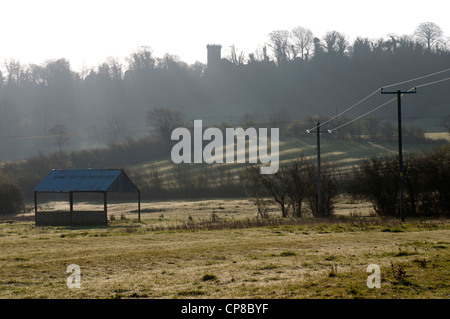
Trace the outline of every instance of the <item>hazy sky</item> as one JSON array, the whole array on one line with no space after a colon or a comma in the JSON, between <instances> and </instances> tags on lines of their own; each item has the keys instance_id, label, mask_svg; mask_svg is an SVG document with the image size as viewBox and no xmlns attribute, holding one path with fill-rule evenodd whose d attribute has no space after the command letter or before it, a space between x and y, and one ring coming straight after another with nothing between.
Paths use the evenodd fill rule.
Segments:
<instances>
[{"instance_id":1,"label":"hazy sky","mask_svg":"<svg viewBox=\"0 0 450 319\"><path fill-rule=\"evenodd\" d=\"M178 55L181 60L190 64L196 61L206 62L206 44L211 43L221 44L223 57L228 55L230 46L234 44L239 51L249 54L268 41L268 33L275 30L290 30L294 27L301 26L311 29L319 39L328 31L336 30L346 35L351 42L357 35L374 39L384 37L389 33L412 34L419 23L430 21L440 25L446 36L450 36L449 0L408 1L386 0L367 1L363 0L305 1L281 0L174 0L168 1L128 0L0 0L1 23L0 52L0 62L2 66L5 60L13 58L24 63L41 63L48 59L66 58L70 61L73 70L79 71L83 65L87 67L96 66L111 56L122 60L140 46L150 46L158 58L167 53Z\"/></svg>"}]
</instances>

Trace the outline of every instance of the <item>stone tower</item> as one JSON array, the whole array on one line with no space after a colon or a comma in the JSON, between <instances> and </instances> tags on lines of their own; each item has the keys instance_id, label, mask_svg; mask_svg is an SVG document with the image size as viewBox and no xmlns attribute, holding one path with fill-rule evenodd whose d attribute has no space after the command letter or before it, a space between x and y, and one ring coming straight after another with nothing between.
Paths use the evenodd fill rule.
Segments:
<instances>
[{"instance_id":1,"label":"stone tower","mask_svg":"<svg viewBox=\"0 0 450 319\"><path fill-rule=\"evenodd\" d=\"M217 69L219 66L221 62L221 45L211 44L212 45L207 45L207 69Z\"/></svg>"}]
</instances>

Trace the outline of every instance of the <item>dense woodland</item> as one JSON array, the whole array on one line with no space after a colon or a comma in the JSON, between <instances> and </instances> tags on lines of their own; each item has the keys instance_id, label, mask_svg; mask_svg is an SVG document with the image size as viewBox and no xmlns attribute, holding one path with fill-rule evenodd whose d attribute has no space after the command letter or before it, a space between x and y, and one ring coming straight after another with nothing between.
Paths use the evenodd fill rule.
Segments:
<instances>
[{"instance_id":1,"label":"dense woodland","mask_svg":"<svg viewBox=\"0 0 450 319\"><path fill-rule=\"evenodd\" d=\"M188 122L194 119L203 119L209 125L218 125L224 122L234 125L244 122L248 124L263 123L270 119L282 123L294 120L307 121L313 116L332 117L379 87L446 69L450 66L450 48L445 36L436 24L422 24L409 35L390 35L376 40L360 37L351 42L340 32L330 31L320 37L304 27L273 31L267 37L265 45L250 53L245 53L234 47L222 48L222 64L213 70L200 61L190 66L171 53L157 58L149 47L142 47L131 53L122 64L118 58L111 57L96 67L75 71L66 59L44 61L40 64L25 64L13 59L5 60L0 75L0 160L17 160L62 148L66 150L85 149L124 141L127 137L138 138L151 134L145 114L153 108L164 108L182 112ZM440 131L439 118L447 114L450 97L447 93L448 84L444 83L420 89L418 94L405 98L404 120L407 125L414 125L426 131ZM387 97L377 94L366 103L346 114L345 117L355 117L385 101ZM383 120L392 120L396 110L392 106L373 113L371 117ZM67 140L54 143L63 134ZM417 83L409 83L403 89L408 89Z\"/></svg>"}]
</instances>

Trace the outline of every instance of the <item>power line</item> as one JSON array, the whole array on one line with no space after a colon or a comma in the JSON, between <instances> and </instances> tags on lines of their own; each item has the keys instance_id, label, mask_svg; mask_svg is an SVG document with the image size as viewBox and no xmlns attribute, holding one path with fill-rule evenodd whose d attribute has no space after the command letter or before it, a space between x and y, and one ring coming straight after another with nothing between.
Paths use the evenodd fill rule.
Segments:
<instances>
[{"instance_id":1,"label":"power line","mask_svg":"<svg viewBox=\"0 0 450 319\"><path fill-rule=\"evenodd\" d=\"M319 126L319 127L323 125L328 123L333 120L350 110L362 103L374 95L379 92L380 88L377 89L362 99L346 109L338 114L323 122ZM387 88L398 85L403 84L422 79L450 71L450 68L443 70L430 74L419 77L404 81L388 85L382 88ZM445 79L436 81L426 84L421 85L415 87L421 87L441 82L450 79L449 77ZM271 124L273 123L244 123L250 125L258 125ZM296 122L295 120L286 122L278 123L276 124L286 124ZM317 128L317 126L315 126L306 131L311 131ZM213 117L208 119L214 119ZM370 114L370 112L366 114Z\"/></svg>"},{"instance_id":2,"label":"power line","mask_svg":"<svg viewBox=\"0 0 450 319\"><path fill-rule=\"evenodd\" d=\"M398 98L393 98L387 102L367 112L362 115L343 124L330 130L331 132L341 128L355 121L360 119L377 110L383 107L396 100ZM413 89L423 87L450 80L450 76L449 78L445 78L443 79L430 82L424 84L418 85L412 88L407 91L408 92L412 91ZM441 73L445 71L442 71L438 73ZM405 81L406 82L401 82L403 83L407 82ZM425 77L420 77L423 78Z\"/></svg>"},{"instance_id":3,"label":"power line","mask_svg":"<svg viewBox=\"0 0 450 319\"><path fill-rule=\"evenodd\" d=\"M450 71L450 68L430 74L419 77L412 79L396 83L389 85L383 86L383 88L387 88L391 87L396 86L418 80L429 77L440 74L446 72ZM418 87L420 86L415 86Z\"/></svg>"},{"instance_id":4,"label":"power line","mask_svg":"<svg viewBox=\"0 0 450 319\"><path fill-rule=\"evenodd\" d=\"M330 130L328 131L332 132L345 126L350 124L355 121L360 119L373 112L383 107L396 100L396 98L393 98L387 102L375 108L370 111L363 114L364 115L358 116L358 117L351 120L341 125Z\"/></svg>"},{"instance_id":5,"label":"power line","mask_svg":"<svg viewBox=\"0 0 450 319\"><path fill-rule=\"evenodd\" d=\"M350 107L346 109L340 113L329 119L321 124L319 125L323 125L331 121L348 111L360 104L371 97L372 96L380 90L378 89L376 90L367 96ZM313 130L316 127L312 128L309 131Z\"/></svg>"},{"instance_id":6,"label":"power line","mask_svg":"<svg viewBox=\"0 0 450 319\"><path fill-rule=\"evenodd\" d=\"M424 87L430 85L442 82L449 80L450 80L450 77L449 77L447 78L446 78L439 80L427 83L421 85L417 85L416 88Z\"/></svg>"},{"instance_id":7,"label":"power line","mask_svg":"<svg viewBox=\"0 0 450 319\"><path fill-rule=\"evenodd\" d=\"M387 88L407 83L419 80L430 77L450 71L450 68L422 76L418 77L408 80L392 84L384 86L383 87L383 88ZM380 88L378 88L373 92L371 93L367 96L353 105L341 112L333 117L322 123L319 125L323 125L331 121L345 113L368 99L374 95L378 92ZM434 84L442 82L450 79L450 78L447 78L443 79L416 86L416 88ZM371 114L372 110L364 115ZM311 130L315 129L315 127L314 127L309 130ZM384 106L383 104L380 108ZM359 118L363 117L363 116L359 117ZM373 110L374 111L377 109ZM352 122L348 123L349 124Z\"/></svg>"}]
</instances>

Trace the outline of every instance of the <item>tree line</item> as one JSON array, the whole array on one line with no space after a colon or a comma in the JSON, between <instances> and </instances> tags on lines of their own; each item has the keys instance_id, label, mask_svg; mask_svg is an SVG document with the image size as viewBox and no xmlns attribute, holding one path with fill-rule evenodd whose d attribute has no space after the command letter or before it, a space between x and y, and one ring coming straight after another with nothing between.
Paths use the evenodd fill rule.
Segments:
<instances>
[{"instance_id":1,"label":"tree line","mask_svg":"<svg viewBox=\"0 0 450 319\"><path fill-rule=\"evenodd\" d=\"M450 60L450 49L440 28L432 23L420 24L414 34L401 36L390 34L387 38L375 40L359 37L351 43L341 32L331 31L318 38L308 28L299 27L289 30L276 30L268 34L266 44L250 53L241 52L235 46L231 46L219 70L212 72L201 62L189 65L175 55L167 54L162 57L155 57L150 47L142 47L129 54L124 63L113 56L97 66L76 71L71 68L70 61L63 58L45 61L41 64L25 64L13 59L5 61L3 70L0 74L0 132L2 147L0 158L24 158L40 151L47 152L64 148L68 150L109 145L125 141L127 137L138 138L149 134L144 116L150 109L159 108L182 111L188 118L211 118L217 125L225 119L232 122L248 114L260 113L267 115L276 110L288 110L291 117L300 120L319 114L332 115L365 95L368 91L386 84L411 78L447 68ZM447 111L446 106L450 100L443 85L437 85L409 100L406 115L413 118L432 117L434 122ZM395 115L392 108L375 117L391 117ZM54 144L57 134L71 137ZM384 101L379 95L373 102Z\"/></svg>"},{"instance_id":2,"label":"tree line","mask_svg":"<svg viewBox=\"0 0 450 319\"><path fill-rule=\"evenodd\" d=\"M143 199L152 200L214 198L231 198L242 197L247 198L255 204L258 216L264 218L269 217L275 205L280 217L289 218L315 217L321 218L334 216L336 200L340 194L372 203L374 213L380 216L399 217L399 173L397 156L388 156L380 155L360 160L353 168L351 172L342 172L336 162L324 160L321 166L320 206L319 201L317 165L315 160L301 156L297 159L281 163L278 171L274 174L265 175L261 174L258 166L250 164L233 165L167 164L164 168L150 163L146 169L128 170L128 174L141 190ZM25 199L30 197L33 189L53 167L75 168L84 167L117 167L117 162L129 165L133 164L127 156L119 156L133 151L137 156L132 160L138 163L141 159L146 158L163 145L157 141L141 140L137 141L129 140L128 143L118 144L101 150L40 154L24 161L5 164L0 169L0 215L23 212ZM450 146L446 144L421 154L407 153L404 158L405 214L410 217L427 216L446 216L450 210ZM144 145L149 147L150 153L139 153ZM155 160L160 158L153 153Z\"/></svg>"}]
</instances>

